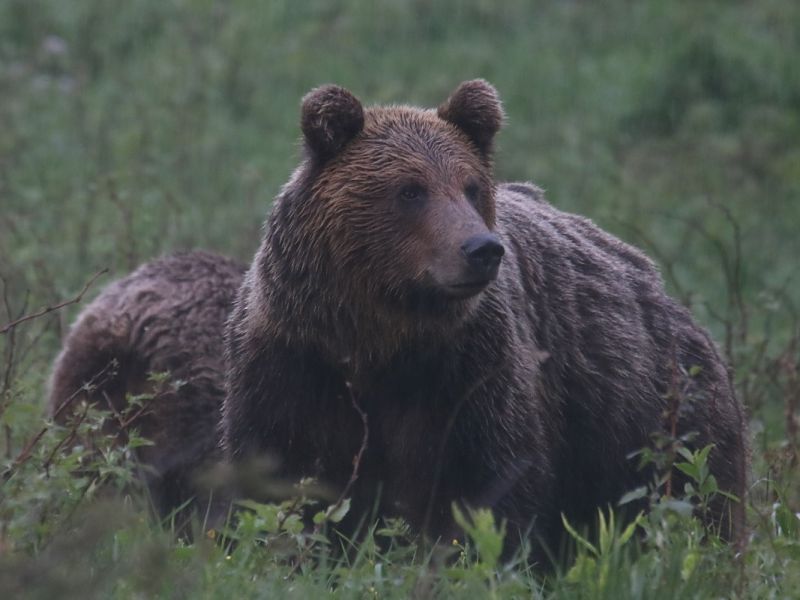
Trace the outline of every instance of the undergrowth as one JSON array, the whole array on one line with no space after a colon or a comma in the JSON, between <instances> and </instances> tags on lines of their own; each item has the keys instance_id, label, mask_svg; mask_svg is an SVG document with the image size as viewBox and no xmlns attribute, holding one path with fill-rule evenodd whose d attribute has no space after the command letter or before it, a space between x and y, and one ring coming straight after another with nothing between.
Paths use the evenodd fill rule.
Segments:
<instances>
[{"instance_id":1,"label":"undergrowth","mask_svg":"<svg viewBox=\"0 0 800 600\"><path fill-rule=\"evenodd\" d=\"M673 2L616 0L600 3L314 0L308 2L104 0L5 0L0 3L0 451L0 597L65 598L195 597L498 598L800 598L800 284L797 280L800 212L800 72L799 4L790 0ZM347 86L367 103L406 102L435 107L460 80L483 76L498 87L508 116L495 161L499 180L535 180L557 207L582 212L655 258L672 293L710 329L731 366L735 387L751 418L752 472L747 498L748 542L742 549L725 543L700 520L718 490L706 466L711 448L690 451L686 441L664 434L631 460L649 464L657 475L650 484L599 510L594 533L571 528L572 558L553 567L532 566L524 542L514 556L501 555L505 526L481 507L455 509L464 535L432 545L419 540L401 521L365 523L353 540L336 533L335 523L349 508L345 497L313 501L310 481L284 502L239 505L239 518L222 527L198 515L188 536L173 518L156 518L134 456L141 445L136 416L150 401L138 396L124 415L85 406L66 427L43 419L48 371L71 319L100 286L161 252L202 247L250 260L270 201L297 162L298 100L312 87L329 81ZM121 437L102 427L106 418L124 425ZM631 517L630 503L642 503L649 509ZM688 485L671 485L678 473Z\"/></svg>"}]
</instances>

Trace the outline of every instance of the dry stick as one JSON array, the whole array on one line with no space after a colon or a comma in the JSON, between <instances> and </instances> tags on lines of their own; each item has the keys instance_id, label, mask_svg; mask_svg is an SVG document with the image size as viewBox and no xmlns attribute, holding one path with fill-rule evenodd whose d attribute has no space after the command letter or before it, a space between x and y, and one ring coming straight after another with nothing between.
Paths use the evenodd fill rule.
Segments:
<instances>
[{"instance_id":1,"label":"dry stick","mask_svg":"<svg viewBox=\"0 0 800 600\"><path fill-rule=\"evenodd\" d=\"M2 475L3 482L8 481L11 477L19 468L23 464L29 460L35 447L50 428L50 425L45 425L39 431L26 445ZM79 393L93 385L95 385L98 378L105 374L115 361L112 361L99 372L87 383L76 391L61 403L51 417L54 421Z\"/></svg>"},{"instance_id":2,"label":"dry stick","mask_svg":"<svg viewBox=\"0 0 800 600\"><path fill-rule=\"evenodd\" d=\"M733 256L731 260L731 272L729 292L731 300L736 306L740 319L740 340L744 341L747 337L748 327L748 313L743 294L744 279L742 255L741 226L729 207L709 197L707 203L721 212L731 227L733 238Z\"/></svg>"},{"instance_id":3,"label":"dry stick","mask_svg":"<svg viewBox=\"0 0 800 600\"><path fill-rule=\"evenodd\" d=\"M104 268L93 275L91 279L86 283L78 295L72 299L61 302L55 305L45 307L34 313L21 317L10 322L3 326L0 330L0 334L4 334L13 329L18 325L24 322L35 319L70 305L75 304L81 301L88 290L95 281L102 275L108 272L108 268Z\"/></svg>"},{"instance_id":4,"label":"dry stick","mask_svg":"<svg viewBox=\"0 0 800 600\"><path fill-rule=\"evenodd\" d=\"M49 468L57 453L61 448L70 444L77 436L77 431L79 427L85 420L88 415L89 408L89 404L86 404L81 414L77 419L73 419L73 422L67 435L62 438L54 447L43 464L42 469L49 475Z\"/></svg>"},{"instance_id":5,"label":"dry stick","mask_svg":"<svg viewBox=\"0 0 800 600\"><path fill-rule=\"evenodd\" d=\"M117 208L121 214L124 228L125 246L127 248L126 257L128 268L132 271L139 262L137 244L137 238L134 231L132 212L129 204L122 201L117 190L116 183L113 177L109 177L107 183L110 203Z\"/></svg>"},{"instance_id":6,"label":"dry stick","mask_svg":"<svg viewBox=\"0 0 800 600\"><path fill-rule=\"evenodd\" d=\"M101 394L105 401L107 406L112 414L113 414L115 418L120 426L123 421L123 417L121 413L117 410L110 398L108 394L105 390L102 390Z\"/></svg>"},{"instance_id":7,"label":"dry stick","mask_svg":"<svg viewBox=\"0 0 800 600\"><path fill-rule=\"evenodd\" d=\"M37 347L39 341L48 331L48 327L43 327L29 339L27 345L16 347L15 331L11 331L8 338L5 362L5 373L2 390L0 396L4 396L6 391L10 388L10 383L12 376L17 376L26 372L30 369L30 365L21 373L15 369L17 365L24 363L30 352ZM5 306L5 311L8 319L12 319L10 303L7 293L8 289L8 284L6 279L0 273L0 281L3 285L3 298ZM26 313L30 295L30 290L26 291L24 301L18 313L19 317ZM2 414L4 408L0 406L0 414Z\"/></svg>"},{"instance_id":8,"label":"dry stick","mask_svg":"<svg viewBox=\"0 0 800 600\"><path fill-rule=\"evenodd\" d=\"M630 222L622 220L614 220L618 225L631 231L649 250L666 274L666 278L674 287L682 304L687 307L690 307L691 297L691 293L686 290L675 271L675 261L668 257L666 253L640 228Z\"/></svg>"},{"instance_id":9,"label":"dry stick","mask_svg":"<svg viewBox=\"0 0 800 600\"><path fill-rule=\"evenodd\" d=\"M336 502L331 509L332 513L339 509L358 478L361 460L366 450L368 443L369 433L368 418L366 413L356 401L350 382L345 382L351 398L351 403L353 407L359 415L362 422L363 432L361 445L353 460L353 468L349 479Z\"/></svg>"},{"instance_id":10,"label":"dry stick","mask_svg":"<svg viewBox=\"0 0 800 600\"><path fill-rule=\"evenodd\" d=\"M25 363L26 359L34 348L37 348L42 337L48 332L49 328L45 326L40 328L38 332L31 336L27 344L23 348L22 346L17 354L18 363ZM26 374L31 367L27 366L25 371L16 371L14 375ZM63 339L60 336L59 339Z\"/></svg>"},{"instance_id":11,"label":"dry stick","mask_svg":"<svg viewBox=\"0 0 800 600\"><path fill-rule=\"evenodd\" d=\"M3 384L0 396L4 397L6 392L10 389L10 383L14 369L16 354L16 338L15 333L13 330L8 337L6 349L5 368L3 380ZM8 294L8 283L4 277L0 274L0 281L3 285L3 299L5 311L9 319L12 319L12 310ZM24 315L27 309L29 298L29 291L28 291L19 312L20 316ZM2 414L4 407L0 407L0 414Z\"/></svg>"},{"instance_id":12,"label":"dry stick","mask_svg":"<svg viewBox=\"0 0 800 600\"><path fill-rule=\"evenodd\" d=\"M11 397L7 393L11 387L11 381L15 372L15 365L17 364L16 345L16 332L12 330L7 339L7 343L5 349L5 362L2 386L0 389L0 417L4 414L11 401ZM3 285L3 300L7 318L12 319L12 310L10 301L8 295L8 284L6 279L0 274L0 281ZM5 440L5 456L10 459L12 454L12 428L7 422L4 426ZM29 299L29 292L26 292L25 298L20 309L19 315L25 314Z\"/></svg>"},{"instance_id":13,"label":"dry stick","mask_svg":"<svg viewBox=\"0 0 800 600\"><path fill-rule=\"evenodd\" d=\"M798 415L800 411L800 375L798 371L798 365L794 360L798 338L794 337L781 361L787 382L785 401L785 420L786 434L790 456L790 464L794 465L798 459L798 438L800 438L800 428L798 424Z\"/></svg>"},{"instance_id":14,"label":"dry stick","mask_svg":"<svg viewBox=\"0 0 800 600\"><path fill-rule=\"evenodd\" d=\"M138 410L128 417L119 422L121 431L128 429L135 421L145 414L152 406L159 397L163 390L159 390L150 395L150 396L138 409Z\"/></svg>"},{"instance_id":15,"label":"dry stick","mask_svg":"<svg viewBox=\"0 0 800 600\"><path fill-rule=\"evenodd\" d=\"M725 349L730 367L735 370L738 366L733 352L734 324L730 313L740 308L737 303L736 293L742 290L737 290L740 265L736 262L738 258L731 259L729 252L723 240L709 232L707 228L696 222L682 217L662 213L663 217L681 223L696 233L703 239L714 247L719 258L728 294L728 309L729 315L726 319L715 315L709 311L713 318L718 318L725 325ZM734 219L734 236L736 245L740 247L740 233L737 224ZM725 218L732 218L727 213ZM735 249L738 257L739 249ZM744 312L739 315L745 317ZM742 324L746 327L746 323Z\"/></svg>"},{"instance_id":16,"label":"dry stick","mask_svg":"<svg viewBox=\"0 0 800 600\"><path fill-rule=\"evenodd\" d=\"M115 408L110 398L104 390L102 394L107 406L114 416L120 429L120 434L133 424L138 419L145 414L145 411L149 410L153 404L160 396L163 390L158 390L148 395L147 399L139 407L135 412L126 409L125 415ZM128 413L132 413L129 417Z\"/></svg>"},{"instance_id":17,"label":"dry stick","mask_svg":"<svg viewBox=\"0 0 800 600\"><path fill-rule=\"evenodd\" d=\"M359 449L353 459L353 468L349 479L337 500L328 510L328 514L333 514L340 509L344 501L348 496L352 488L359 476L361 461L368 445L369 433L368 417L366 412L361 408L356 399L350 382L345 382L350 395L352 405L361 418L363 429L362 441ZM305 547L287 575L287 579L294 575L307 558L314 546L313 538ZM320 533L324 521L315 525L313 531L314 537Z\"/></svg>"}]
</instances>

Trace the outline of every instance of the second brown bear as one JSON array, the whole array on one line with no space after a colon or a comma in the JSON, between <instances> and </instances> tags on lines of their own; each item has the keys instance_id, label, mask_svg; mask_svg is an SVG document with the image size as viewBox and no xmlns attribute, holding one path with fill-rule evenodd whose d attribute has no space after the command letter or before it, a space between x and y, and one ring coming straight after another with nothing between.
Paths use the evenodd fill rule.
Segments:
<instances>
[{"instance_id":1,"label":"second brown bear","mask_svg":"<svg viewBox=\"0 0 800 600\"><path fill-rule=\"evenodd\" d=\"M222 331L245 267L227 258L204 252L190 252L159 258L107 286L78 316L53 367L47 413L60 424L69 424L84 401L110 413L102 433L124 442L133 428L153 444L139 447L134 452L154 505L162 517L175 517L176 528L184 530L192 511L186 510L175 516L174 510L189 503L204 490L194 480L218 457L217 429L224 392ZM130 406L131 395L139 397L140 405ZM168 378L154 383L154 375Z\"/></svg>"}]
</instances>

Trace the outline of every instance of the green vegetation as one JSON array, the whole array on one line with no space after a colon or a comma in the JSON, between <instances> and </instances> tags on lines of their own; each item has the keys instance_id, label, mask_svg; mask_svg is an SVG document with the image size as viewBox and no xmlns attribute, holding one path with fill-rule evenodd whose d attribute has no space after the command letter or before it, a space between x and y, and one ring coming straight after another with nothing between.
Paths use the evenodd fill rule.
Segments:
<instances>
[{"instance_id":1,"label":"green vegetation","mask_svg":"<svg viewBox=\"0 0 800 600\"><path fill-rule=\"evenodd\" d=\"M309 88L327 81L343 84L367 102L437 105L460 80L483 76L499 87L508 116L496 159L498 178L532 180L545 187L554 205L585 214L658 259L671 290L710 328L731 360L738 389L752 416L753 474L748 514L752 529L749 547L737 556L686 512L688 496L703 503L717 490L707 476L704 453L678 452L670 461L695 480L692 488L667 498L647 489L653 510L626 529L612 512L600 511L597 537L574 531L577 559L557 573L532 572L521 555L507 564L497 558L503 527L486 511L459 515L467 540L433 549L413 544L402 522L382 524L354 546L327 531L344 506L319 517L314 533L296 527L305 501L255 507L227 536L233 547L198 525L195 544L178 541L149 518L145 493L137 491L129 454L137 439L113 447L99 430L103 415L90 410L75 433L42 419L47 372L78 302L0 333L0 452L5 476L0 486L0 597L320 597L372 598L420 596L571 598L800 597L800 272L800 26L800 5L792 0L664 2L658 0L589 2L324 1L104 0L0 0L0 325L75 296L98 269L111 269L86 293L151 257L170 250L203 247L249 260L271 200L298 160L298 101ZM94 437L101 452L63 450L72 435Z\"/></svg>"}]
</instances>

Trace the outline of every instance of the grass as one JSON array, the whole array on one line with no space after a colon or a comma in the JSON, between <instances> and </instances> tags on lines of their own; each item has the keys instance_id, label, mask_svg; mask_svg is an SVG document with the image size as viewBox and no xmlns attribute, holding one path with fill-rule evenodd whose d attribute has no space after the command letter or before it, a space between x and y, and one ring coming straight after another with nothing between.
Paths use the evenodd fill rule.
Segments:
<instances>
[{"instance_id":1,"label":"grass","mask_svg":"<svg viewBox=\"0 0 800 600\"><path fill-rule=\"evenodd\" d=\"M800 56L800 6L790 0L665 2L488 2L355 0L291 2L184 0L109 2L102 0L2 0L0 9L0 262L4 299L0 324L74 296L98 269L111 269L98 285L167 250L201 247L250 260L271 201L298 159L298 100L311 86L340 82L368 103L406 102L435 107L460 80L484 76L499 88L508 116L496 160L498 178L532 180L545 187L553 204L588 216L657 259L670 288L709 327L730 359L739 392L750 413L754 455L749 515L752 531L749 549L735 560L727 547L702 541L695 520L672 510L653 511L631 539L610 532L602 549L582 547L574 568L546 576L529 570L521 560L506 565L488 559L477 540L499 535L499 524L487 524L447 558L418 547L399 529L377 532L339 558L324 549L345 542L330 534L292 576L282 550L257 542L259 528L239 532L240 542L233 551L202 536L189 546L149 520L145 495L130 488L130 449L109 449L94 466L100 478L76 474L82 456L57 451L65 431L49 427L0 492L0 587L32 597L74 596L253 597L295 596L394 597L431 593L446 597L800 597L800 485L797 420L800 416L799 236L800 212ZM78 303L1 333L0 412L3 463L9 467L41 429L47 371ZM308 540L286 531L272 534L295 549Z\"/></svg>"}]
</instances>

